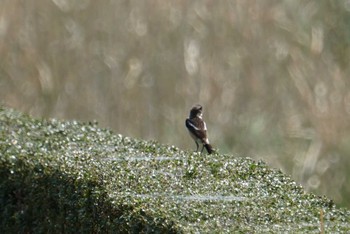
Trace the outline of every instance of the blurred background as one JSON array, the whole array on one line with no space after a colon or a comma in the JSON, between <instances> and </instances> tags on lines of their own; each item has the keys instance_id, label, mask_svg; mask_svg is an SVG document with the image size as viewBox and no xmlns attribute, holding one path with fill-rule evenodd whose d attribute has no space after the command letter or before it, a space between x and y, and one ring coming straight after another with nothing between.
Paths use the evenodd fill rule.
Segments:
<instances>
[{"instance_id":1,"label":"blurred background","mask_svg":"<svg viewBox=\"0 0 350 234\"><path fill-rule=\"evenodd\" d=\"M38 117L86 121L97 120L100 126L124 135L174 145L184 150L194 151L195 145L186 130L184 122L193 104L202 103L211 142L226 157L240 157L247 156L266 161L270 166L281 169L308 190L320 195L326 195L341 206L350 207L350 69L350 1L308 0L257 0L253 1L237 0L230 1L198 0L189 1L155 0L144 1L132 0L99 1L87 0L0 0L0 96L2 104Z\"/></svg>"}]
</instances>

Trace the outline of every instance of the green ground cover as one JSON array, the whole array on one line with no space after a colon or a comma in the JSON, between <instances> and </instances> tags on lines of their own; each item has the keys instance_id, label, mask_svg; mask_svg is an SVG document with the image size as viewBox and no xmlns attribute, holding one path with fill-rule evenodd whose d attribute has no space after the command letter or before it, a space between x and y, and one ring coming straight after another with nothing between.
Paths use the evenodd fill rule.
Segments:
<instances>
[{"instance_id":1,"label":"green ground cover","mask_svg":"<svg viewBox=\"0 0 350 234\"><path fill-rule=\"evenodd\" d=\"M0 108L0 233L7 233L134 233L181 233L284 232L294 233L298 232L319 233L323 227L326 233L345 233L350 231L350 210L336 208L331 200L306 192L290 178L278 170L270 168L263 162L259 162L243 157L238 158L228 155L200 155L195 153L182 151L175 147L125 137L97 127L95 123L82 123L74 121L39 120L4 107Z\"/></svg>"}]
</instances>

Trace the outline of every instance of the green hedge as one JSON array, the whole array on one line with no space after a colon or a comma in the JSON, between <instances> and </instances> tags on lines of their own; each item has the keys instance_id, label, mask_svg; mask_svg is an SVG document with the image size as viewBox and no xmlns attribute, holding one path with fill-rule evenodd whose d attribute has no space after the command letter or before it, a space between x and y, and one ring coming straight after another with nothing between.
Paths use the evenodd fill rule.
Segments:
<instances>
[{"instance_id":1,"label":"green hedge","mask_svg":"<svg viewBox=\"0 0 350 234\"><path fill-rule=\"evenodd\" d=\"M17 171L14 173L1 171L1 182L1 233L108 233L125 232L138 233L142 230L147 230L150 232L172 232L171 227L164 227L161 225L153 222L153 218L147 216L144 212L136 213L133 206L115 206L111 204L106 194L96 182L90 181L80 181L75 178L64 175L58 171L50 173L33 172L25 163L20 163L19 167L21 172Z\"/></svg>"},{"instance_id":2,"label":"green hedge","mask_svg":"<svg viewBox=\"0 0 350 234\"><path fill-rule=\"evenodd\" d=\"M319 233L321 226L328 232L350 232L350 211L336 207L331 200L308 193L282 172L269 168L264 162L256 162L248 158L238 158L228 155L202 155L182 151L172 146L162 146L155 142L142 141L114 134L110 131L98 128L95 123L81 123L74 121L38 120L0 106L0 233L163 233L284 232L304 232Z\"/></svg>"},{"instance_id":3,"label":"green hedge","mask_svg":"<svg viewBox=\"0 0 350 234\"><path fill-rule=\"evenodd\" d=\"M94 132L110 135L108 131L98 130L92 124L85 126L76 122L70 123L62 123L54 120L49 123L45 121L41 122L19 114L13 111L1 109L1 132L0 185L0 233L127 233L139 233L143 231L148 233L159 232L173 232L173 228L161 219L157 222L147 214L138 208L136 203L130 204L112 204L104 185L104 181L102 172L106 170L106 166L96 161L89 155L93 150L80 148L88 142L84 135L79 137L71 133L86 128ZM97 140L96 135L93 140Z\"/></svg>"}]
</instances>

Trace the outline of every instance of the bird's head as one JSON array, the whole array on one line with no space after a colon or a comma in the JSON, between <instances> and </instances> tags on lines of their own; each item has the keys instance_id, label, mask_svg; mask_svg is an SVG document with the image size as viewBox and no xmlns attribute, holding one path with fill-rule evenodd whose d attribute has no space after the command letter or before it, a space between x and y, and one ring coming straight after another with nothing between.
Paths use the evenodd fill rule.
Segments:
<instances>
[{"instance_id":1,"label":"bird's head","mask_svg":"<svg viewBox=\"0 0 350 234\"><path fill-rule=\"evenodd\" d=\"M203 108L201 105L197 104L198 105L193 106L190 112L190 118L192 118L197 117L202 118L202 114Z\"/></svg>"}]
</instances>

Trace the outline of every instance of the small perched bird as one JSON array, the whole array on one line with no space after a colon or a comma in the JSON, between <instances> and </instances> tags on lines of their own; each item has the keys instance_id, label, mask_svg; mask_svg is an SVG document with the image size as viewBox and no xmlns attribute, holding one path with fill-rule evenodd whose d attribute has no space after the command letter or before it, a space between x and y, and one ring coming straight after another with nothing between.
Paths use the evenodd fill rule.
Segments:
<instances>
[{"instance_id":1,"label":"small perched bird","mask_svg":"<svg viewBox=\"0 0 350 234\"><path fill-rule=\"evenodd\" d=\"M191 109L190 113L189 118L186 119L186 126L191 136L194 140L196 144L197 148L196 150L198 153L199 145L201 143L202 147L201 153L205 147L209 155L210 154L215 151L214 150L213 148L210 144L207 135L207 131L206 124L202 119L202 113L203 109L201 105L196 105Z\"/></svg>"}]
</instances>

